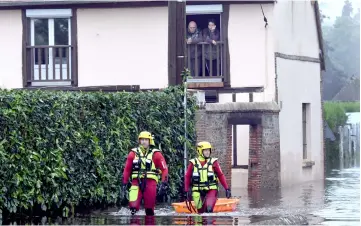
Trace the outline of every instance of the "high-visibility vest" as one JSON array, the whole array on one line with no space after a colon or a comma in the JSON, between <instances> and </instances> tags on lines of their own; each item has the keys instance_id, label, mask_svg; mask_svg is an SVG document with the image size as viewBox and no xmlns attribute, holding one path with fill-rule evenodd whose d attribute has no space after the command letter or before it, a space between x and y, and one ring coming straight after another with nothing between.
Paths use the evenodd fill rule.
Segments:
<instances>
[{"instance_id":1,"label":"high-visibility vest","mask_svg":"<svg viewBox=\"0 0 361 226\"><path fill-rule=\"evenodd\" d=\"M202 166L201 163L198 158L194 158L196 159L192 159L189 161L193 164L192 181L192 191L218 189L218 179L213 169L213 163L218 160L216 159L218 158L209 158L206 163Z\"/></svg>"},{"instance_id":2,"label":"high-visibility vest","mask_svg":"<svg viewBox=\"0 0 361 226\"><path fill-rule=\"evenodd\" d=\"M156 152L160 152L160 150L156 149L149 150L148 152L144 154L144 153L137 148L130 149L135 153L135 157L133 161L132 171L131 178L134 179L143 178L150 179L154 179L158 184L159 178L159 172L160 170L156 168L154 163L153 160L153 154Z\"/></svg>"}]
</instances>

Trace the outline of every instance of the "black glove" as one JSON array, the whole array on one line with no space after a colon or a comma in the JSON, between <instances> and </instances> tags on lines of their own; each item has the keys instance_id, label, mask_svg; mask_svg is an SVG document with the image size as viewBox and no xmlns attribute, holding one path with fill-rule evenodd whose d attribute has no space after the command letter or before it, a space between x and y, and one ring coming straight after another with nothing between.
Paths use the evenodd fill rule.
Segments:
<instances>
[{"instance_id":1,"label":"black glove","mask_svg":"<svg viewBox=\"0 0 361 226\"><path fill-rule=\"evenodd\" d=\"M190 191L186 191L186 197L187 201L192 201L192 192Z\"/></svg>"},{"instance_id":2,"label":"black glove","mask_svg":"<svg viewBox=\"0 0 361 226\"><path fill-rule=\"evenodd\" d=\"M162 182L159 188L159 195L162 196L166 195L169 188L169 186L167 182Z\"/></svg>"},{"instance_id":3,"label":"black glove","mask_svg":"<svg viewBox=\"0 0 361 226\"><path fill-rule=\"evenodd\" d=\"M226 197L229 199L231 196L231 190L230 189L226 189Z\"/></svg>"},{"instance_id":4,"label":"black glove","mask_svg":"<svg viewBox=\"0 0 361 226\"><path fill-rule=\"evenodd\" d=\"M123 199L127 199L127 184L123 184L121 189L121 193L120 195L121 201Z\"/></svg>"}]
</instances>

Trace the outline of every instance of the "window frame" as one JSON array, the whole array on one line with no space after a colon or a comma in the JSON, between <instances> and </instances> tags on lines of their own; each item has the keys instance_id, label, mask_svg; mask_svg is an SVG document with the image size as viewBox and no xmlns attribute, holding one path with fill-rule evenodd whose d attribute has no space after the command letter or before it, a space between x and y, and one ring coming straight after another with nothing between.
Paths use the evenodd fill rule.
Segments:
<instances>
[{"instance_id":1,"label":"window frame","mask_svg":"<svg viewBox=\"0 0 361 226\"><path fill-rule=\"evenodd\" d=\"M230 87L230 75L229 62L229 58L228 35L228 30L229 8L229 4L190 4L185 6L185 18L188 15L200 15L215 14L219 14L220 18L220 35L221 39L224 44L221 56L221 66L220 71L223 76L223 82L222 80L223 87ZM198 81L199 77L195 77L191 80ZM187 32L187 24L185 24L185 32ZM214 82L218 82L216 78ZM209 79L213 79L211 76ZM187 52L184 53L187 55Z\"/></svg>"},{"instance_id":2,"label":"window frame","mask_svg":"<svg viewBox=\"0 0 361 226\"><path fill-rule=\"evenodd\" d=\"M78 67L77 62L77 22L76 24L77 18L76 9L72 8L68 9L22 9L23 35L23 87L30 87L37 86L35 87L50 86L71 86L75 87L78 86L78 75L77 71ZM34 45L34 19L48 19L49 39L48 47L53 45L51 44L55 44L55 36L54 19L59 19L68 18L68 30L69 48L71 51L69 55L69 73L71 77L70 82L61 82L61 80L50 80L45 82L41 81L40 82L45 84L35 85L31 80L32 71L34 67L31 62L31 52L28 48ZM49 54L50 56L50 49Z\"/></svg>"},{"instance_id":3,"label":"window frame","mask_svg":"<svg viewBox=\"0 0 361 226\"><path fill-rule=\"evenodd\" d=\"M302 103L302 127L302 152L303 160L310 160L311 158L310 148L311 142L311 130L310 128L311 124L311 119L310 115L311 105L310 103Z\"/></svg>"}]
</instances>

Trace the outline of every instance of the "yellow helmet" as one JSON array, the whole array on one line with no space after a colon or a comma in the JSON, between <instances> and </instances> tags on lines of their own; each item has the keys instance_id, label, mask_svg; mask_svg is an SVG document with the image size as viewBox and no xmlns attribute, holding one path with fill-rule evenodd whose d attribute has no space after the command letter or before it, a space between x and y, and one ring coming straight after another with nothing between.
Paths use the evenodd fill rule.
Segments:
<instances>
[{"instance_id":1,"label":"yellow helmet","mask_svg":"<svg viewBox=\"0 0 361 226\"><path fill-rule=\"evenodd\" d=\"M149 144L153 146L155 146L154 140L154 136L149 132L147 131L143 131L139 134L138 139L138 140L143 138L144 139L149 139Z\"/></svg>"},{"instance_id":2,"label":"yellow helmet","mask_svg":"<svg viewBox=\"0 0 361 226\"><path fill-rule=\"evenodd\" d=\"M197 149L198 155L204 157L203 154L203 150L208 149L210 149L211 153L212 151L212 146L209 142L205 141L201 141L203 142L199 142L197 145Z\"/></svg>"}]
</instances>

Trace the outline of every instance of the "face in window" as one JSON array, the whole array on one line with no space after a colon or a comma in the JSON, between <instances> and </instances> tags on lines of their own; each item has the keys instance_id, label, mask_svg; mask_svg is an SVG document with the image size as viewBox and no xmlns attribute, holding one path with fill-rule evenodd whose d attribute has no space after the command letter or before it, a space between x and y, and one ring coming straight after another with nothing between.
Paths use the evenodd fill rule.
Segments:
<instances>
[{"instance_id":1,"label":"face in window","mask_svg":"<svg viewBox=\"0 0 361 226\"><path fill-rule=\"evenodd\" d=\"M208 28L212 31L214 31L216 27L215 23L211 22L208 23Z\"/></svg>"},{"instance_id":2,"label":"face in window","mask_svg":"<svg viewBox=\"0 0 361 226\"><path fill-rule=\"evenodd\" d=\"M193 21L191 21L188 26L188 28L190 33L194 33L195 32L197 28L197 24Z\"/></svg>"},{"instance_id":3,"label":"face in window","mask_svg":"<svg viewBox=\"0 0 361 226\"><path fill-rule=\"evenodd\" d=\"M141 138L140 140L139 138L139 142L146 150L149 146L149 139L147 139Z\"/></svg>"}]
</instances>

